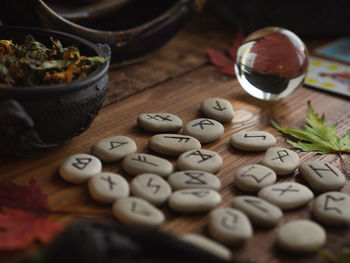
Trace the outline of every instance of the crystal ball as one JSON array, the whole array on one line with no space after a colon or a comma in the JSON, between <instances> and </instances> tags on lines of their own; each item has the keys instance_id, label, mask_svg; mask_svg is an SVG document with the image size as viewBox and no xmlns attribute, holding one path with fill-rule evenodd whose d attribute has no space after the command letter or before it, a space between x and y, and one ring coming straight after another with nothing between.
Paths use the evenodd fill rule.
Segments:
<instances>
[{"instance_id":1,"label":"crystal ball","mask_svg":"<svg viewBox=\"0 0 350 263\"><path fill-rule=\"evenodd\" d=\"M308 61L308 52L306 46L298 36L292 32L286 29L278 27L268 27L251 33L247 37L239 47L237 51L237 57L235 65L235 70L238 81L244 90L249 94L259 99L266 100L277 100L285 97L289 95L303 84L305 78L307 73Z\"/></svg>"}]
</instances>

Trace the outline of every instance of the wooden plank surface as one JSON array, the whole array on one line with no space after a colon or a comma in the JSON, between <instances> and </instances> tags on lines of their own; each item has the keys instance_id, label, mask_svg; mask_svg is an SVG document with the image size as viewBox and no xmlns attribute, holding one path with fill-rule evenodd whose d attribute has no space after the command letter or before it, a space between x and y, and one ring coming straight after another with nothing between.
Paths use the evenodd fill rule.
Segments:
<instances>
[{"instance_id":1,"label":"wooden plank surface","mask_svg":"<svg viewBox=\"0 0 350 263\"><path fill-rule=\"evenodd\" d=\"M263 129L271 132L277 137L279 146L289 147L279 133L271 127L269 120L273 119L288 127L301 127L307 108L307 101L311 101L313 108L320 113L326 113L329 123L338 122L338 134L343 136L350 125L350 104L347 99L307 88L301 88L288 98L275 102L260 101L249 96L242 90L236 80L218 73L214 67L208 65L204 50L207 45L221 49L234 38L225 34L232 29L216 21L207 32L194 30L198 25L188 27L159 51L139 64L121 68L114 67L110 72L111 86L105 105L90 128L83 134L73 139L67 144L41 154L31 159L8 158L0 160L1 182L10 181L21 185L25 185L34 177L49 197L50 207L56 212L50 217L66 226L78 218L113 219L110 206L96 203L89 196L86 185L73 185L62 180L57 171L59 166L68 155L79 153L89 153L93 143L102 138L113 135L126 135L134 139L138 147L138 152L149 153L147 143L152 134L138 129L136 125L136 119L139 114L145 112L169 112L177 115L185 122L201 116L198 106L203 99L216 96L228 99L232 104L236 114L233 121L224 125L225 133L220 139L202 147L216 151L223 157L224 163L222 168L217 174L224 186L220 192L223 198L222 207L229 205L234 196L242 194L233 187L233 175L237 169L245 165L261 161L263 153L247 153L233 149L229 143L229 138L232 133L242 130ZM311 202L308 206L287 212L278 226L269 230L254 228L254 237L241 246L231 248L236 259L265 263L290 262L326 262L316 254L295 257L281 252L274 246L277 229L288 221L298 218L311 218ZM167 220L160 230L176 235L191 232L206 234L207 214L185 215L173 212L166 205L161 209L166 213ZM350 246L350 230L346 228L327 228L328 236L326 248L334 252L345 246ZM297 151L302 160L326 160L340 167L339 157L332 155L320 155ZM122 171L119 163L103 165L103 171L118 172L130 181L133 178ZM0 259L12 259L24 256L38 247L34 246L28 250L17 253L0 253ZM290 180L303 181L296 175L280 178L279 181ZM350 186L348 181L342 191L350 194ZM350 168L350 157L345 155L346 166ZM176 164L176 158L164 157ZM202 18L193 22L200 24Z\"/></svg>"}]
</instances>

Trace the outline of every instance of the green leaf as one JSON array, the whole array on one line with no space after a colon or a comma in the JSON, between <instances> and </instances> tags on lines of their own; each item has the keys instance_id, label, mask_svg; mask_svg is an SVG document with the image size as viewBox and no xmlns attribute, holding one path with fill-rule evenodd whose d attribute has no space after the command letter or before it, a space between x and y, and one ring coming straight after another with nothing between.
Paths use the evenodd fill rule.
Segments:
<instances>
[{"instance_id":1,"label":"green leaf","mask_svg":"<svg viewBox=\"0 0 350 263\"><path fill-rule=\"evenodd\" d=\"M343 248L341 251L336 257L334 262L337 263L349 263L350 261L350 248Z\"/></svg>"},{"instance_id":2,"label":"green leaf","mask_svg":"<svg viewBox=\"0 0 350 263\"><path fill-rule=\"evenodd\" d=\"M306 123L302 130L291 128L285 128L273 121L271 121L273 126L282 133L291 136L295 140L287 140L287 142L296 148L298 148L304 151L313 151L324 154L329 153L350 153L350 129L344 137L340 139L337 135L336 130L336 124L330 125L326 125L325 120L325 116L324 114L320 117L316 114L312 107L310 102L308 102L308 109L306 119Z\"/></svg>"},{"instance_id":3,"label":"green leaf","mask_svg":"<svg viewBox=\"0 0 350 263\"><path fill-rule=\"evenodd\" d=\"M335 256L330 252L326 250L322 250L318 251L318 254L331 263L349 263L350 261L350 248L346 247L345 247Z\"/></svg>"}]
</instances>

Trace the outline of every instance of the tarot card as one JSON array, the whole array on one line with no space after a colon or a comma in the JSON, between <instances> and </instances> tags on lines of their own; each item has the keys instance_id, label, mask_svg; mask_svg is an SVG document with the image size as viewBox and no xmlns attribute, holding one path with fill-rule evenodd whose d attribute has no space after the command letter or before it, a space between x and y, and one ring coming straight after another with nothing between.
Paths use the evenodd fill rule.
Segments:
<instances>
[{"instance_id":1,"label":"tarot card","mask_svg":"<svg viewBox=\"0 0 350 263\"><path fill-rule=\"evenodd\" d=\"M309 59L309 66L307 74L304 85L308 86L329 92L331 92L343 95L350 97L350 66L343 64L310 56Z\"/></svg>"},{"instance_id":2,"label":"tarot card","mask_svg":"<svg viewBox=\"0 0 350 263\"><path fill-rule=\"evenodd\" d=\"M317 54L333 59L342 61L348 63L350 63L350 38L345 38L341 39L326 45L315 50Z\"/></svg>"}]
</instances>

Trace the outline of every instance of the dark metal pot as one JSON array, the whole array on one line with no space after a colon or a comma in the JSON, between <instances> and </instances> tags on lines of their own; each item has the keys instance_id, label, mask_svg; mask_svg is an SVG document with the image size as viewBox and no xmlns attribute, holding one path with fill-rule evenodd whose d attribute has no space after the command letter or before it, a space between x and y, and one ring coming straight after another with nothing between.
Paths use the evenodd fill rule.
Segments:
<instances>
[{"instance_id":1,"label":"dark metal pot","mask_svg":"<svg viewBox=\"0 0 350 263\"><path fill-rule=\"evenodd\" d=\"M34 154L42 149L52 147L64 143L72 137L80 134L88 128L96 116L104 100L108 86L108 77L109 59L108 62L100 66L85 78L81 80L77 80L67 84L52 85L48 86L0 88L0 155L7 155L11 154L27 156ZM17 43L23 43L25 35L32 34L36 40L48 45L50 36L61 41L64 46L66 46L74 44L78 46L82 54L89 56L102 56L106 58L110 58L110 48L106 45L97 45L78 37L65 33L37 28L17 27L0 26L0 39L10 39Z\"/></svg>"},{"instance_id":2,"label":"dark metal pot","mask_svg":"<svg viewBox=\"0 0 350 263\"><path fill-rule=\"evenodd\" d=\"M112 59L116 62L121 62L135 59L146 55L156 50L170 39L189 19L194 11L202 1L190 0L130 0L128 1L124 0L122 5L117 8L104 9L100 13L91 11L86 13L79 13L75 15L60 13L58 9L60 2L56 0L56 4L47 4L55 1L29 0L2 0L0 11L0 16L5 24L14 25L29 25L53 29L73 34L89 40L95 43L105 43L109 45L112 51Z\"/></svg>"}]
</instances>

